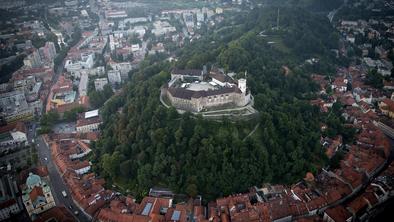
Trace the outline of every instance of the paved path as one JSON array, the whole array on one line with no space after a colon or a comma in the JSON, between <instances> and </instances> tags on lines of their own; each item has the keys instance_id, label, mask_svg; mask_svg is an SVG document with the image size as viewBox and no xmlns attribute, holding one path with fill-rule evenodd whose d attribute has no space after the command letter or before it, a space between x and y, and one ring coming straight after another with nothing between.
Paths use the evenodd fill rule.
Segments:
<instances>
[{"instance_id":1,"label":"paved path","mask_svg":"<svg viewBox=\"0 0 394 222\"><path fill-rule=\"evenodd\" d=\"M260 125L260 123L258 123L254 128L243 140L244 141L246 141L246 139L254 134Z\"/></svg>"}]
</instances>

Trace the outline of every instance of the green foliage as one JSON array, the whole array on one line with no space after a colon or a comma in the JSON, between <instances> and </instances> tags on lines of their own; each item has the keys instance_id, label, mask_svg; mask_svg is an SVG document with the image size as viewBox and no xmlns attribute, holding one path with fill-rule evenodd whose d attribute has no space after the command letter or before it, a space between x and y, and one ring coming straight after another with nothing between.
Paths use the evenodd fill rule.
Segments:
<instances>
[{"instance_id":1,"label":"green foliage","mask_svg":"<svg viewBox=\"0 0 394 222\"><path fill-rule=\"evenodd\" d=\"M40 121L40 125L41 125L39 130L38 131L39 134L45 134L50 133L53 125L58 122L60 117L58 113L55 111L50 111L42 116Z\"/></svg>"},{"instance_id":2,"label":"green foliage","mask_svg":"<svg viewBox=\"0 0 394 222\"><path fill-rule=\"evenodd\" d=\"M108 83L106 86L105 84L103 91L101 91L91 90L88 94L90 103L93 108L100 108L113 94L113 92L111 87Z\"/></svg>"},{"instance_id":3,"label":"green foliage","mask_svg":"<svg viewBox=\"0 0 394 222\"><path fill-rule=\"evenodd\" d=\"M333 169L338 169L340 167L340 163L341 161L344 157L344 153L342 151L338 151L330 160L330 167Z\"/></svg>"},{"instance_id":4,"label":"green foliage","mask_svg":"<svg viewBox=\"0 0 394 222\"><path fill-rule=\"evenodd\" d=\"M40 124L46 126L53 126L59 119L59 114L55 111L49 111L49 112L45 114L42 116Z\"/></svg>"},{"instance_id":5,"label":"green foliage","mask_svg":"<svg viewBox=\"0 0 394 222\"><path fill-rule=\"evenodd\" d=\"M377 69L371 69L373 70L369 70L367 74L366 83L376 88L381 89L382 89L384 85L383 84L383 79L384 79L382 75L380 75L377 71Z\"/></svg>"},{"instance_id":6,"label":"green foliage","mask_svg":"<svg viewBox=\"0 0 394 222\"><path fill-rule=\"evenodd\" d=\"M0 74L1 72L0 79L0 83L7 83L12 76L13 71L14 72L23 66L23 61L25 57L25 55L21 55L19 56L18 56L12 61L11 62L0 67Z\"/></svg>"},{"instance_id":7,"label":"green foliage","mask_svg":"<svg viewBox=\"0 0 394 222\"><path fill-rule=\"evenodd\" d=\"M81 107L76 107L68 111L65 111L63 117L64 120L69 121L75 121L77 120L77 116L78 114L83 112L85 111L84 107L80 106Z\"/></svg>"},{"instance_id":8,"label":"green foliage","mask_svg":"<svg viewBox=\"0 0 394 222\"><path fill-rule=\"evenodd\" d=\"M108 178L127 178L130 188L137 196L153 186L164 186L191 196L202 194L209 200L217 197L247 190L251 185L258 185L264 182L281 183L291 183L303 176L306 171L313 170L324 164L324 153L319 142L320 136L319 128L320 114L317 108L309 105L307 94L317 89L315 84L310 80L308 71L299 65L309 56L314 55L329 63L331 59L323 56L336 42L328 39L332 30L327 22L311 21L317 19L306 12L300 13L296 10L287 9L288 13L283 18L283 31L276 34L288 49L285 51L267 44L267 40L258 35L262 28L270 28L269 15L275 14L276 9L260 9L245 17L238 17L241 24L224 32L213 33L188 45L178 53L180 58L177 67L201 68L205 64L222 66L237 73L248 71L248 85L255 99L255 108L261 112L259 118L249 122L232 122L228 119L218 122L210 121L188 113L180 115L172 108L166 109L159 102L160 87L168 81L170 66L160 55L148 56L141 64L139 70L132 73L132 80L124 89L122 94L109 100L101 111L104 120L102 137L94 146L95 158L100 164L98 171ZM282 39L296 31L297 27L310 30L308 38L302 36L296 41L316 41L319 48L302 50L295 46L289 45ZM283 75L282 67L285 63L293 72L287 76ZM245 138L253 129L258 122L261 126L251 137ZM334 118L332 125L340 124Z\"/></svg>"}]
</instances>

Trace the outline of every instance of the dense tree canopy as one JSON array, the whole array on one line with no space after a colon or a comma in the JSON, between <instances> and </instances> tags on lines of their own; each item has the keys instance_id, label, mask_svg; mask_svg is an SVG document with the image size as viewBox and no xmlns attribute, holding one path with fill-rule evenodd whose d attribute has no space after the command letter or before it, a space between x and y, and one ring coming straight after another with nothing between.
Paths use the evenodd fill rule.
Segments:
<instances>
[{"instance_id":1,"label":"dense tree canopy","mask_svg":"<svg viewBox=\"0 0 394 222\"><path fill-rule=\"evenodd\" d=\"M126 187L137 195L141 195L152 186L162 186L193 196L200 193L208 200L224 195L247 190L250 186L259 185L264 182L281 183L291 183L300 178L308 171L314 171L325 163L324 154L319 142L320 136L319 123L321 119L318 108L309 105L309 99L316 86L309 78L310 71L306 71L303 65L304 59L314 56L328 62L334 59L326 55L330 48L335 47L337 39L329 23L311 15L307 12L299 13L298 9L282 9L289 11L282 18L283 24L280 30L271 30L270 19L277 9L257 9L247 16L237 16L240 23L225 31L221 32L228 24L224 23L219 25L218 29L197 41L189 44L182 50L178 52L179 60L174 66L180 67L201 68L203 64L220 66L237 73L248 71L248 84L255 98L255 107L259 112L259 117L251 121L236 121L232 119L224 119L220 121L211 121L187 113L180 116L173 108L167 109L159 101L160 88L169 78L169 71L174 65L163 61L159 55L148 57L141 65L139 70L132 73L132 80L123 90L122 94L111 98L101 111L104 119L103 136L98 142L93 144L94 158L99 172L109 180ZM285 39L291 34L297 37L292 44ZM285 75L282 70L285 64L292 71ZM256 132L251 137L246 136L259 124ZM302 41L307 41L314 44L300 47ZM262 30L266 30L266 38L259 34ZM273 37L278 45L269 44ZM310 30L305 37L301 30Z\"/></svg>"}]
</instances>

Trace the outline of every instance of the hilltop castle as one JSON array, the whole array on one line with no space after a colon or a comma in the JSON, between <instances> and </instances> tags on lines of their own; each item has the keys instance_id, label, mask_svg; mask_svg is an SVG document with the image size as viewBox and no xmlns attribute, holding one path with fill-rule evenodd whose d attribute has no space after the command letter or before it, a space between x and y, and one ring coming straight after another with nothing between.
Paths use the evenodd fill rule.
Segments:
<instances>
[{"instance_id":1,"label":"hilltop castle","mask_svg":"<svg viewBox=\"0 0 394 222\"><path fill-rule=\"evenodd\" d=\"M247 105L251 100L251 94L247 87L246 77L236 80L229 74L225 74L222 70L214 69L207 73L206 69L202 70L185 70L173 69L171 72L171 80L162 87L162 95L166 96L171 103L171 105L177 109L192 112L198 112L230 108L242 107Z\"/></svg>"}]
</instances>

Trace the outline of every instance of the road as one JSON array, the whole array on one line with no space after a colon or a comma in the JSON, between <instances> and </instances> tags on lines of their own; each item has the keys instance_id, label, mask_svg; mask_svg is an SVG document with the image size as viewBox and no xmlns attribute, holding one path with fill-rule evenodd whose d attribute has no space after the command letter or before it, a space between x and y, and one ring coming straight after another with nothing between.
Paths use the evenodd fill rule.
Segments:
<instances>
[{"instance_id":1,"label":"road","mask_svg":"<svg viewBox=\"0 0 394 222\"><path fill-rule=\"evenodd\" d=\"M47 166L49 174L51 190L55 200L56 206L61 206L63 205L73 213L74 211L78 210L79 214L76 216L79 221L90 221L90 219L80 211L73 201L71 197L70 192L68 188L57 170L56 166L52 161L50 150L46 143L43 140L41 136L39 136L36 141L37 145L37 149L39 157L39 161ZM63 197L62 193L63 189L68 195L67 197ZM68 208L72 205L72 209Z\"/></svg>"},{"instance_id":2,"label":"road","mask_svg":"<svg viewBox=\"0 0 394 222\"><path fill-rule=\"evenodd\" d=\"M345 0L343 4L338 8L331 11L327 16L330 22L331 24L337 12L343 8L347 3L347 0Z\"/></svg>"}]
</instances>

